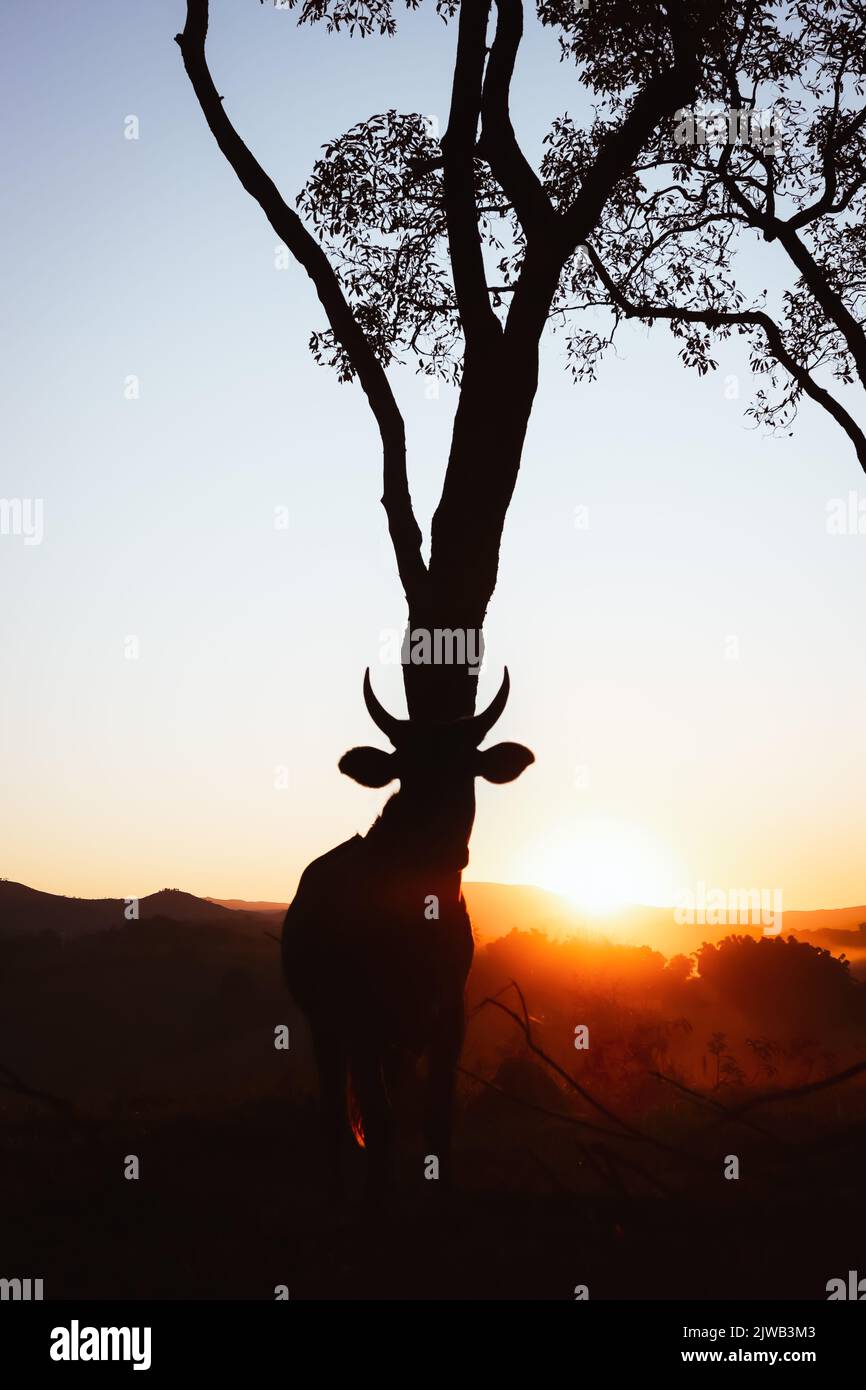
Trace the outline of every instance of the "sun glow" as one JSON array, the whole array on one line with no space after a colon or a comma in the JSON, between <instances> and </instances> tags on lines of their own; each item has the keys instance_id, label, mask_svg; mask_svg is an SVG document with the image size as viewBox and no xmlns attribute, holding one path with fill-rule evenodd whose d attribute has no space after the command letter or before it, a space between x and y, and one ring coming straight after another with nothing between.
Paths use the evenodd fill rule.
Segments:
<instances>
[{"instance_id":1,"label":"sun glow","mask_svg":"<svg viewBox=\"0 0 866 1390\"><path fill-rule=\"evenodd\" d=\"M678 867L669 851L644 830L618 821L594 819L572 824L532 843L521 866L521 879L560 894L589 915L608 915L630 904L659 905L673 900Z\"/></svg>"}]
</instances>

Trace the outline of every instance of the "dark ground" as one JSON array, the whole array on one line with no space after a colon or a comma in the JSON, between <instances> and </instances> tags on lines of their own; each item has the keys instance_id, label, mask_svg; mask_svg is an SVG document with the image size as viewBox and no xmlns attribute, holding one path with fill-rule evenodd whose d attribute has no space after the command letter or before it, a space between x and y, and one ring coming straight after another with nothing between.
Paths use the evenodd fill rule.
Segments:
<instances>
[{"instance_id":1,"label":"dark ground","mask_svg":"<svg viewBox=\"0 0 866 1390\"><path fill-rule=\"evenodd\" d=\"M826 1281L866 1267L866 1087L864 1077L757 1109L736 1123L716 1109L756 1095L751 1079L727 1089L711 1085L718 1058L703 1052L721 1017L742 1066L755 1064L741 1037L782 1025L782 955L772 957L770 983L749 995L749 1018L721 1000L723 986L743 1002L754 977L684 982L648 953L614 954L596 964L596 996L586 992L587 964L571 966L540 939L510 938L488 959L480 956L470 984L486 994L513 975L525 980L530 1006L544 1014L537 1033L565 1065L645 1137L610 1136L610 1123L580 1100L541 1060L529 1057L512 1020L488 1008L471 1019L463 1064L509 1092L507 1096L462 1077L456 1123L456 1188L451 1194L423 1178L423 1150L410 1123L403 1137L396 1191L386 1209L371 1213L360 1197L364 1154L346 1153L350 1195L338 1210L324 1198L305 1028L282 990L275 944L259 929L155 921L62 944L46 939L0 949L0 1277L43 1278L45 1298L273 1299L275 1285L287 1285L292 1299L573 1299L576 1285L587 1285L591 1299L826 1299ZM857 1007L841 1034L836 992L828 993L826 1038L778 1056L780 1086L820 1077L866 1055L858 983L842 981L840 999ZM651 1078L654 1066L672 1075L689 1064L704 1094L691 1096ZM572 1047L573 1019L592 1019L593 1049L581 1058ZM795 971L788 993L798 1027L804 1016L805 994ZM274 1049L274 1026L291 1026L291 1051ZM61 1103L16 1094L14 1076ZM124 1159L134 1153L141 1161L138 1181L124 1179ZM723 1166L730 1153L740 1157L740 1179L725 1180ZM813 998L819 998L828 960L819 957ZM693 1030L664 1022L686 1011ZM602 1134L572 1122L581 1117L609 1132ZM598 983L606 961L613 985Z\"/></svg>"},{"instance_id":2,"label":"dark ground","mask_svg":"<svg viewBox=\"0 0 866 1390\"><path fill-rule=\"evenodd\" d=\"M836 1154L808 1173L797 1168L757 1184L698 1178L677 1195L636 1194L597 1191L596 1178L577 1165L570 1175L557 1152L558 1172L520 1140L498 1153L461 1145L459 1185L450 1195L420 1178L410 1187L405 1175L387 1211L370 1212L356 1193L337 1211L317 1192L317 1155L307 1132L307 1109L272 1099L214 1114L112 1123L71 1142L66 1121L33 1117L27 1128L8 1135L1 1156L3 1273L44 1278L46 1298L273 1299L275 1284L287 1284L292 1299L571 1299L576 1284L587 1284L592 1298L822 1299L827 1279L866 1265L861 1149ZM127 1153L139 1155L142 1177L133 1183L121 1175Z\"/></svg>"}]
</instances>

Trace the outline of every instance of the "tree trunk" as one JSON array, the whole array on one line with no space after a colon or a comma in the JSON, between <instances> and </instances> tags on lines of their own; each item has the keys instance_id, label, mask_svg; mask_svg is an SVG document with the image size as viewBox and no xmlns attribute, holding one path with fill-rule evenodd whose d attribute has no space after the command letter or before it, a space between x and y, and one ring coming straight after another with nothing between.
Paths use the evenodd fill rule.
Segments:
<instances>
[{"instance_id":1,"label":"tree trunk","mask_svg":"<svg viewBox=\"0 0 866 1390\"><path fill-rule=\"evenodd\" d=\"M404 644L404 685L411 719L445 721L471 715L475 709L479 663L483 656L482 633L488 606L496 585L500 546L506 513L515 485L537 382L537 353L519 358L503 348L476 364L467 359L442 496L433 519L428 583L410 605L407 640ZM430 634L426 654L430 659L413 661L411 656L425 657L424 641L411 639L419 630Z\"/></svg>"}]
</instances>

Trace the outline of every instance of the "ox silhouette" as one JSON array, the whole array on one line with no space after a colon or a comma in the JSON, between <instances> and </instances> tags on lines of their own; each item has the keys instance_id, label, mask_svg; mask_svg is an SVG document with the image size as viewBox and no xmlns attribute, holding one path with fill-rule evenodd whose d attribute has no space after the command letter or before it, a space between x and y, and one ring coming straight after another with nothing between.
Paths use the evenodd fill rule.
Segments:
<instances>
[{"instance_id":1,"label":"ox silhouette","mask_svg":"<svg viewBox=\"0 0 866 1390\"><path fill-rule=\"evenodd\" d=\"M473 957L472 929L460 886L475 814L475 776L500 784L514 780L535 758L521 744L501 743L482 751L478 747L503 712L510 689L507 669L498 693L485 712L444 724L391 717L374 695L367 670L363 687L365 704L374 723L393 745L393 753L366 746L349 750L339 761L339 770L363 786L380 788L397 779L400 785L366 835L353 837L306 867L284 921L281 957L286 984L309 1021L319 1075L320 1104L328 1177L339 1191L341 1149L349 1121L368 1153L367 1188L381 1194L391 1169L391 1091L405 1060L427 1054L426 1151L438 1159L440 1180L450 1176L451 1118L455 1074L464 1032L464 987Z\"/></svg>"}]
</instances>

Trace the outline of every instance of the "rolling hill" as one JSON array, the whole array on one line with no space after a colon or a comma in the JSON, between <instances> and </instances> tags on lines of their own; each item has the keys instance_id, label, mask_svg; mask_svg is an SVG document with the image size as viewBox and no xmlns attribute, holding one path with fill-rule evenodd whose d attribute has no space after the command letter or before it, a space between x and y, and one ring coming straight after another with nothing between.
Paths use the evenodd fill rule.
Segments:
<instances>
[{"instance_id":1,"label":"rolling hill","mask_svg":"<svg viewBox=\"0 0 866 1390\"><path fill-rule=\"evenodd\" d=\"M0 880L0 939L50 932L66 939L103 931L119 929L129 925L127 899L84 899L46 893L9 880ZM261 919L250 910L236 911L212 901L175 889L164 889L137 899L138 921L165 920L202 925L228 926L234 929L246 925L261 926Z\"/></svg>"}]
</instances>

